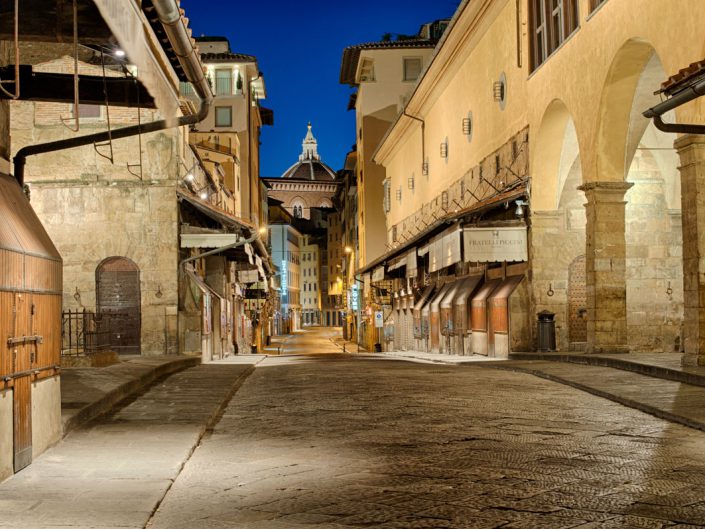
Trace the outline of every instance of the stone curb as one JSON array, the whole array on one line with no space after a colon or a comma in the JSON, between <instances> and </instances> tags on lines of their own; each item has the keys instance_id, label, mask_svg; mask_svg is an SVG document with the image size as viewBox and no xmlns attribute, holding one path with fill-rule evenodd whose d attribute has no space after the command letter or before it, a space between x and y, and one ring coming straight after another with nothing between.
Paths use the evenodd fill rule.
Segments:
<instances>
[{"instance_id":1,"label":"stone curb","mask_svg":"<svg viewBox=\"0 0 705 529\"><path fill-rule=\"evenodd\" d=\"M107 392L100 398L82 407L73 415L62 421L63 433L63 438L73 430L91 420L109 411L124 399L131 397L151 384L159 378L170 375L188 368L201 364L201 357L189 357L185 358L179 358L157 365L136 377Z\"/></svg>"},{"instance_id":2,"label":"stone curb","mask_svg":"<svg viewBox=\"0 0 705 529\"><path fill-rule=\"evenodd\" d=\"M676 423L705 432L705 423L687 418L653 406L598 389L554 375L537 370L505 364L504 365L494 364L490 365L486 364L478 364L479 366L492 369L525 373L554 382L566 385L574 388L612 401L625 406L633 408L661 419Z\"/></svg>"},{"instance_id":3,"label":"stone curb","mask_svg":"<svg viewBox=\"0 0 705 529\"><path fill-rule=\"evenodd\" d=\"M174 477L170 479L170 483L161 498L153 508L148 520L145 524L145 528L151 524L163 501L166 497L195 451L207 434L212 432L230 402L237 392L242 386L246 380L256 369L256 364L252 364L242 373L238 377L228 389L224 395L221 401L207 420L198 432L197 438L191 447L188 453L179 466L177 471Z\"/></svg>"},{"instance_id":4,"label":"stone curb","mask_svg":"<svg viewBox=\"0 0 705 529\"><path fill-rule=\"evenodd\" d=\"M532 353L511 353L508 360L538 360L563 362L614 368L653 377L705 387L705 375L683 371L621 359L591 355L550 354Z\"/></svg>"}]
</instances>

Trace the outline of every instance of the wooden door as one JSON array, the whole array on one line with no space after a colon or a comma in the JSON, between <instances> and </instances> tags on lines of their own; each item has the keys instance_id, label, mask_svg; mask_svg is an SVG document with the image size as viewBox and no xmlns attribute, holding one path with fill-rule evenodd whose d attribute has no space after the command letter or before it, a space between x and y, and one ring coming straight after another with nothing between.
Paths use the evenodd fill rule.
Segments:
<instances>
[{"instance_id":1,"label":"wooden door","mask_svg":"<svg viewBox=\"0 0 705 529\"><path fill-rule=\"evenodd\" d=\"M586 284L586 263L585 256L581 255L574 259L569 268L569 275L568 306L569 314L568 320L569 326L569 339L571 343L579 343L587 341L587 324L586 309L587 305Z\"/></svg>"},{"instance_id":2,"label":"wooden door","mask_svg":"<svg viewBox=\"0 0 705 529\"><path fill-rule=\"evenodd\" d=\"M31 371L35 362L34 343L20 342L10 344L13 366L12 370L14 374L13 389L13 411L14 471L16 472L29 465L32 460L32 431L31 398ZM10 340L17 340L33 335L32 328L32 301L30 295L23 293L16 293L14 299L13 313L14 325L14 335Z\"/></svg>"},{"instance_id":3,"label":"wooden door","mask_svg":"<svg viewBox=\"0 0 705 529\"><path fill-rule=\"evenodd\" d=\"M139 269L136 264L128 259L119 257L111 257L102 262L96 270L96 289L98 322L98 331L104 344L120 354L139 354L141 350L141 309L140 278Z\"/></svg>"}]
</instances>

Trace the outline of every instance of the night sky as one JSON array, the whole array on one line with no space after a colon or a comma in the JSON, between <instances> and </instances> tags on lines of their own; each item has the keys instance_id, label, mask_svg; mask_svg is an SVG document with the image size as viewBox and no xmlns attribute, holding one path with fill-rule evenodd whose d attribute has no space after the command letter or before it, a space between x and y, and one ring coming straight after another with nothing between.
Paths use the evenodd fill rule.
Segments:
<instances>
[{"instance_id":1,"label":"night sky","mask_svg":"<svg viewBox=\"0 0 705 529\"><path fill-rule=\"evenodd\" d=\"M359 0L350 2L313 0L300 2L288 1L182 0L181 5L190 21L194 36L228 36L233 51L255 55L265 78L267 97L261 104L274 110L275 125L262 127L261 176L278 176L297 160L308 121L312 123L322 159L335 170L342 167L345 155L355 141L354 112L345 110L352 88L338 83L342 51L346 46L378 40L386 33L415 34L422 23L453 16L458 0Z\"/></svg>"}]
</instances>

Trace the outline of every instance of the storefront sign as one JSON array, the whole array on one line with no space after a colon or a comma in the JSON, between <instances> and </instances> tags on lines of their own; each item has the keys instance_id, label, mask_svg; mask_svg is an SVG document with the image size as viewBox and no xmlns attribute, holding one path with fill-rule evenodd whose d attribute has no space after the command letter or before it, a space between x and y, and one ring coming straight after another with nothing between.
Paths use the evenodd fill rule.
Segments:
<instances>
[{"instance_id":1,"label":"storefront sign","mask_svg":"<svg viewBox=\"0 0 705 529\"><path fill-rule=\"evenodd\" d=\"M353 284L351 288L350 295L350 307L352 311L357 311L359 307L359 293L357 284Z\"/></svg>"},{"instance_id":2,"label":"storefront sign","mask_svg":"<svg viewBox=\"0 0 705 529\"><path fill-rule=\"evenodd\" d=\"M376 282L383 281L384 279L384 266L381 266L376 268L373 272L372 277L372 282Z\"/></svg>"},{"instance_id":3,"label":"storefront sign","mask_svg":"<svg viewBox=\"0 0 705 529\"><path fill-rule=\"evenodd\" d=\"M469 262L519 262L528 260L527 227L515 227L505 228L465 228L463 236L464 240L464 261Z\"/></svg>"}]
</instances>

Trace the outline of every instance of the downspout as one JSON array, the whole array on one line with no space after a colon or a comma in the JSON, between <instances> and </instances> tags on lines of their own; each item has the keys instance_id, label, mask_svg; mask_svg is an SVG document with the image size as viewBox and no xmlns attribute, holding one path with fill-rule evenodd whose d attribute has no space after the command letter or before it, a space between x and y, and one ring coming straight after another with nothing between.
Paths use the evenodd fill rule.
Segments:
<instances>
[{"instance_id":1,"label":"downspout","mask_svg":"<svg viewBox=\"0 0 705 529\"><path fill-rule=\"evenodd\" d=\"M425 121L422 119L411 115L406 112L405 108L401 114L408 117L421 123L422 147L422 175L425 175L424 167L426 163L425 148Z\"/></svg>"},{"instance_id":2,"label":"downspout","mask_svg":"<svg viewBox=\"0 0 705 529\"><path fill-rule=\"evenodd\" d=\"M652 119L656 128L664 132L671 133L700 134L705 134L705 125L691 124L676 124L663 122L662 115L671 110L695 99L701 96L705 95L705 79L704 79L678 92L677 94L663 102L642 113L644 117Z\"/></svg>"},{"instance_id":3,"label":"downspout","mask_svg":"<svg viewBox=\"0 0 705 529\"><path fill-rule=\"evenodd\" d=\"M24 174L27 156L45 153L98 143L176 127L192 125L201 121L207 117L213 97L211 89L203 73L198 54L191 41L175 0L153 0L154 6L175 53L188 79L192 83L197 94L201 100L201 105L198 114L180 117L176 120L161 120L146 124L127 127L84 136L23 147L18 151L13 159L15 177L21 187L24 183Z\"/></svg>"}]
</instances>

